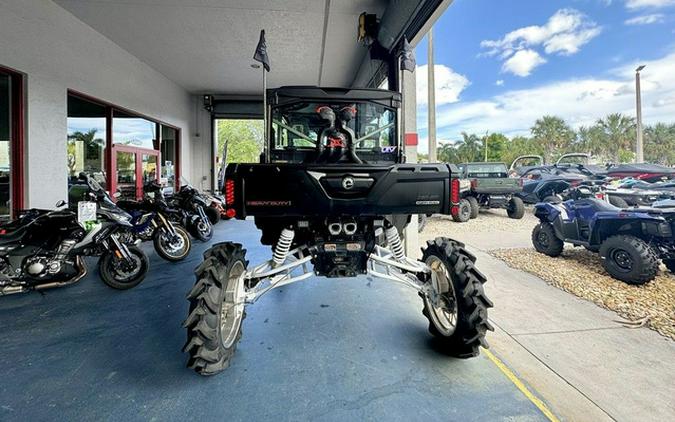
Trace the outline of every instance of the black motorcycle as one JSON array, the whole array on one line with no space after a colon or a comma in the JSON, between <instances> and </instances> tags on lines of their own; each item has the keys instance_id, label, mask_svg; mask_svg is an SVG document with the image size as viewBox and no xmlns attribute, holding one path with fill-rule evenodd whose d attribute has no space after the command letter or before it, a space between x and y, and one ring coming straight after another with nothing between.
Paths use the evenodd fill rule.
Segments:
<instances>
[{"instance_id":1,"label":"black motorcycle","mask_svg":"<svg viewBox=\"0 0 675 422\"><path fill-rule=\"evenodd\" d=\"M181 226L170 221L169 215L175 212L157 192L161 192L161 186L155 182L150 182L144 186L144 197L142 201L124 200L118 201L117 205L131 215L132 232L143 241L152 240L156 251L159 256L168 261L177 262L188 256L191 248L191 240L186 230Z\"/></svg>"},{"instance_id":2,"label":"black motorcycle","mask_svg":"<svg viewBox=\"0 0 675 422\"><path fill-rule=\"evenodd\" d=\"M144 253L130 242L134 239L130 235L130 216L115 205L102 187L94 180L85 176L81 176L88 186L87 199L96 204L94 219L84 221L82 213L65 208L65 201L58 201L56 210L45 210L33 209L26 212L18 219L0 228L0 295L65 286L77 282L88 273L82 256L99 256L99 271L103 282L114 289L129 289L141 283L148 270L148 260Z\"/></svg>"},{"instance_id":3,"label":"black motorcycle","mask_svg":"<svg viewBox=\"0 0 675 422\"><path fill-rule=\"evenodd\" d=\"M177 193L165 199L174 212L168 214L172 220L184 226L193 237L205 242L211 239L213 232L213 227L206 211L209 207L209 203L196 189L189 185L183 185Z\"/></svg>"}]
</instances>

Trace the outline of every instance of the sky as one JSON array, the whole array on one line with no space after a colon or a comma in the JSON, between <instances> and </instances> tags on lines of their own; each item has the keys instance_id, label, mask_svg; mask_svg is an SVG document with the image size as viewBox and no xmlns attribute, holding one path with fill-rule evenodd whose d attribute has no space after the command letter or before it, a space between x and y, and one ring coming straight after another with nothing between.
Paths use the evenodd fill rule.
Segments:
<instances>
[{"instance_id":1,"label":"sky","mask_svg":"<svg viewBox=\"0 0 675 422\"><path fill-rule=\"evenodd\" d=\"M460 140L462 131L481 135L500 131L508 136L528 135L535 120L546 114L563 117L573 128L591 124L610 113L620 112L635 117L635 69L642 64L647 65L641 74L643 118L645 125L656 122L675 123L675 0L455 0L433 27L437 138L440 143ZM428 148L427 69L427 37L416 46L417 72L417 129L420 137L419 152L426 152Z\"/></svg>"}]
</instances>

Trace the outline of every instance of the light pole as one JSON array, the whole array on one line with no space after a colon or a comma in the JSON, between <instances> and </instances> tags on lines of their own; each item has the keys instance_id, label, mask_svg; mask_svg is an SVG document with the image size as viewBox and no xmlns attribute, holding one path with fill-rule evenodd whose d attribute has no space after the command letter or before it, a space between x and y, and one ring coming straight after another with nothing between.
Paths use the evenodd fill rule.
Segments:
<instances>
[{"instance_id":1,"label":"light pole","mask_svg":"<svg viewBox=\"0 0 675 422\"><path fill-rule=\"evenodd\" d=\"M437 150L436 127L435 89L435 75L432 29L429 29L428 36L428 119L428 141L429 147L428 156L428 160L431 164L437 162Z\"/></svg>"},{"instance_id":2,"label":"light pole","mask_svg":"<svg viewBox=\"0 0 675 422\"><path fill-rule=\"evenodd\" d=\"M642 115L641 104L640 72L647 66L645 65L640 65L636 70L635 80L636 88L636 106L637 128L636 156L636 162L640 163L644 162L643 141Z\"/></svg>"},{"instance_id":3,"label":"light pole","mask_svg":"<svg viewBox=\"0 0 675 422\"><path fill-rule=\"evenodd\" d=\"M486 131L485 138L484 137L485 151L485 162L488 162L488 137L489 131Z\"/></svg>"}]
</instances>

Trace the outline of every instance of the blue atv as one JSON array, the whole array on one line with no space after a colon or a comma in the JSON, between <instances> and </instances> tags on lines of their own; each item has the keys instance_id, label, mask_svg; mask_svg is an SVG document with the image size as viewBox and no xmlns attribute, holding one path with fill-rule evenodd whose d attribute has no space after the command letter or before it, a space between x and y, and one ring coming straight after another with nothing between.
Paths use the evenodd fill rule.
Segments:
<instances>
[{"instance_id":1,"label":"blue atv","mask_svg":"<svg viewBox=\"0 0 675 422\"><path fill-rule=\"evenodd\" d=\"M576 200L570 200L559 204L539 203L535 205L535 216L541 221L533 230L532 237L533 245L537 251L552 257L559 256L563 250L564 243L570 243L600 254L604 269L613 277L629 284L639 285L651 281L657 275L660 258L671 272L675 272L675 208L618 208L596 197Z\"/></svg>"}]
</instances>

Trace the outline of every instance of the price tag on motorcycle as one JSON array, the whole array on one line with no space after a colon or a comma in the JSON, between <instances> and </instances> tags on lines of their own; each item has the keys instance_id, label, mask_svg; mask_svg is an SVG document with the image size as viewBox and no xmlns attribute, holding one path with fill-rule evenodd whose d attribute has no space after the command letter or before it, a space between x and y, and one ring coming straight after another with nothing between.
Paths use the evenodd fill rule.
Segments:
<instances>
[{"instance_id":1,"label":"price tag on motorcycle","mask_svg":"<svg viewBox=\"0 0 675 422\"><path fill-rule=\"evenodd\" d=\"M96 221L96 214L97 206L96 202L88 201L78 201L78 222L83 225L88 222Z\"/></svg>"}]
</instances>

